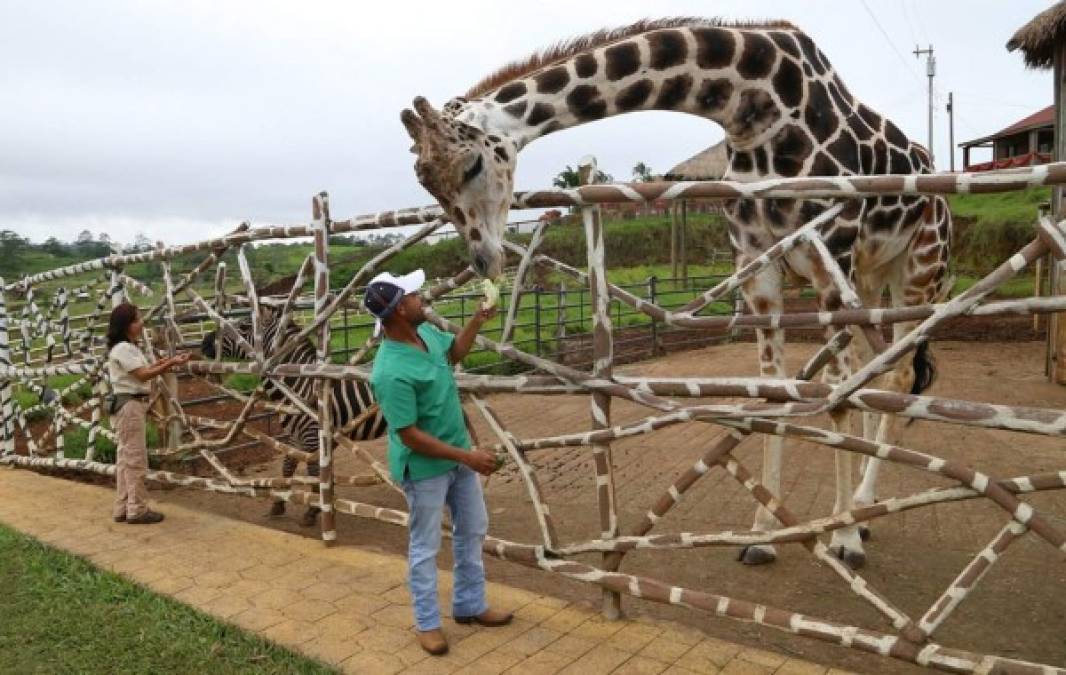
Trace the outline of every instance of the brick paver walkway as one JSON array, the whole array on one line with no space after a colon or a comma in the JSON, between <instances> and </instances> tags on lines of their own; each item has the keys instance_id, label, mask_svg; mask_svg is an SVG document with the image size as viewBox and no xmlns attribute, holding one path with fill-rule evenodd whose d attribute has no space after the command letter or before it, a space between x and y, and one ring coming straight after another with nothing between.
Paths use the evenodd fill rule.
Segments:
<instances>
[{"instance_id":1,"label":"brick paver walkway","mask_svg":"<svg viewBox=\"0 0 1066 675\"><path fill-rule=\"evenodd\" d=\"M823 666L714 639L676 624L643 620L603 621L598 615L560 599L489 583L488 595L493 606L515 610L515 623L498 629L470 628L445 620L452 651L445 657L430 658L419 648L411 627L412 615L405 583L404 559L345 546L326 548L320 542L168 504L166 521L160 525L136 527L109 521L112 490L39 475L28 471L0 468L0 521L57 548L69 551L152 589L350 673L581 673L653 673L804 674L839 673ZM451 574L440 573L442 599L450 592Z\"/></svg>"}]
</instances>

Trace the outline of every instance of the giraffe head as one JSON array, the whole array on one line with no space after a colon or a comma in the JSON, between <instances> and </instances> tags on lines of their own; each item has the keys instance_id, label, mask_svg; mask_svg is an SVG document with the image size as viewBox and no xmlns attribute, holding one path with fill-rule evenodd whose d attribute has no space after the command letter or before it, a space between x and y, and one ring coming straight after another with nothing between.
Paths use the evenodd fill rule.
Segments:
<instances>
[{"instance_id":1,"label":"giraffe head","mask_svg":"<svg viewBox=\"0 0 1066 675\"><path fill-rule=\"evenodd\" d=\"M466 242L474 268L480 276L495 279L502 274L505 258L503 239L512 195L517 151L516 143L505 137L489 133L469 122L460 121L455 114L466 101L455 98L439 113L422 96L414 99L414 110L404 109L400 118L414 142L412 150L417 156L415 167L418 180L437 200Z\"/></svg>"}]
</instances>

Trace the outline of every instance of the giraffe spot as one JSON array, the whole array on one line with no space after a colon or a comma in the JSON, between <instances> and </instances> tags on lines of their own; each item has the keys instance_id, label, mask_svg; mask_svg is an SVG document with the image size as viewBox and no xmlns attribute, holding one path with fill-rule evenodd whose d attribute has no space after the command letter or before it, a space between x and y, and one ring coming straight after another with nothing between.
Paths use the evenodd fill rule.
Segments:
<instances>
[{"instance_id":1,"label":"giraffe spot","mask_svg":"<svg viewBox=\"0 0 1066 675\"><path fill-rule=\"evenodd\" d=\"M692 77L686 73L663 81L657 98L654 105L655 109L666 110L670 110L675 108L686 99L692 87L693 81Z\"/></svg>"},{"instance_id":2,"label":"giraffe spot","mask_svg":"<svg viewBox=\"0 0 1066 675\"><path fill-rule=\"evenodd\" d=\"M638 46L634 41L628 41L609 47L605 51L605 73L609 81L616 81L634 73L640 68L640 54Z\"/></svg>"},{"instance_id":3,"label":"giraffe spot","mask_svg":"<svg viewBox=\"0 0 1066 675\"><path fill-rule=\"evenodd\" d=\"M810 175L819 176L835 176L840 174L839 167L825 152L819 151L815 156L810 169Z\"/></svg>"},{"instance_id":4,"label":"giraffe spot","mask_svg":"<svg viewBox=\"0 0 1066 675\"><path fill-rule=\"evenodd\" d=\"M873 144L874 163L873 174L878 175L887 173L888 153L887 146L883 139L877 138Z\"/></svg>"},{"instance_id":5,"label":"giraffe spot","mask_svg":"<svg viewBox=\"0 0 1066 675\"><path fill-rule=\"evenodd\" d=\"M536 82L538 92L550 94L559 92L568 84L570 77L565 66L557 66L542 71L533 77Z\"/></svg>"},{"instance_id":6,"label":"giraffe spot","mask_svg":"<svg viewBox=\"0 0 1066 675\"><path fill-rule=\"evenodd\" d=\"M545 136L556 131L560 130L562 127L561 123L557 120L553 120L546 125L541 131L541 136Z\"/></svg>"},{"instance_id":7,"label":"giraffe spot","mask_svg":"<svg viewBox=\"0 0 1066 675\"><path fill-rule=\"evenodd\" d=\"M823 311L838 311L843 305L840 292L834 289L827 292L820 300L820 304Z\"/></svg>"},{"instance_id":8,"label":"giraffe spot","mask_svg":"<svg viewBox=\"0 0 1066 675\"><path fill-rule=\"evenodd\" d=\"M910 144L908 139L898 127L892 122L886 119L885 122L885 139L893 146L900 148L907 148Z\"/></svg>"},{"instance_id":9,"label":"giraffe spot","mask_svg":"<svg viewBox=\"0 0 1066 675\"><path fill-rule=\"evenodd\" d=\"M858 235L858 227L840 224L838 224L828 238L826 242L827 248L836 256L851 249Z\"/></svg>"},{"instance_id":10,"label":"giraffe spot","mask_svg":"<svg viewBox=\"0 0 1066 675\"><path fill-rule=\"evenodd\" d=\"M734 151L730 165L733 173L748 173L752 171L753 167L753 160L751 154L745 151Z\"/></svg>"},{"instance_id":11,"label":"giraffe spot","mask_svg":"<svg viewBox=\"0 0 1066 675\"><path fill-rule=\"evenodd\" d=\"M872 137L873 133L867 125L854 111L847 114L846 125L852 132L859 141L865 141Z\"/></svg>"},{"instance_id":12,"label":"giraffe spot","mask_svg":"<svg viewBox=\"0 0 1066 675\"><path fill-rule=\"evenodd\" d=\"M468 237L473 241L481 241L482 237L479 227L475 227L470 230Z\"/></svg>"},{"instance_id":13,"label":"giraffe spot","mask_svg":"<svg viewBox=\"0 0 1066 675\"><path fill-rule=\"evenodd\" d=\"M819 76L826 73L826 68L822 61L820 53L811 38L802 32L797 32L795 36L803 53L805 59Z\"/></svg>"},{"instance_id":14,"label":"giraffe spot","mask_svg":"<svg viewBox=\"0 0 1066 675\"><path fill-rule=\"evenodd\" d=\"M701 109L708 112L714 112L720 110L725 107L728 102L733 91L733 84L727 79L722 78L718 79L705 79L702 83L696 95L696 102Z\"/></svg>"},{"instance_id":15,"label":"giraffe spot","mask_svg":"<svg viewBox=\"0 0 1066 675\"><path fill-rule=\"evenodd\" d=\"M894 174L907 174L911 173L911 167L909 157L905 154L893 148L890 151L890 172Z\"/></svg>"},{"instance_id":16,"label":"giraffe spot","mask_svg":"<svg viewBox=\"0 0 1066 675\"><path fill-rule=\"evenodd\" d=\"M895 206L900 204L900 195L888 195L880 197L880 204L883 206Z\"/></svg>"},{"instance_id":17,"label":"giraffe spot","mask_svg":"<svg viewBox=\"0 0 1066 675\"><path fill-rule=\"evenodd\" d=\"M869 145L865 144L860 144L859 151L860 173L866 175L873 173L873 168L874 162L873 151Z\"/></svg>"},{"instance_id":18,"label":"giraffe spot","mask_svg":"<svg viewBox=\"0 0 1066 675\"><path fill-rule=\"evenodd\" d=\"M527 100L522 100L508 105L504 107L504 111L516 118L521 118L525 112L528 104Z\"/></svg>"},{"instance_id":19,"label":"giraffe spot","mask_svg":"<svg viewBox=\"0 0 1066 675\"><path fill-rule=\"evenodd\" d=\"M504 148L500 147L495 147L494 152L495 156L501 161L505 163L509 161L509 156L507 152Z\"/></svg>"},{"instance_id":20,"label":"giraffe spot","mask_svg":"<svg viewBox=\"0 0 1066 675\"><path fill-rule=\"evenodd\" d=\"M730 126L730 131L738 136L745 137L754 136L769 127L779 119L781 114L770 94L762 89L747 89L740 93L739 101Z\"/></svg>"},{"instance_id":21,"label":"giraffe spot","mask_svg":"<svg viewBox=\"0 0 1066 675\"><path fill-rule=\"evenodd\" d=\"M800 57L800 50L792 36L787 33L779 31L770 31L769 36L780 49L792 56L798 58Z\"/></svg>"},{"instance_id":22,"label":"giraffe spot","mask_svg":"<svg viewBox=\"0 0 1066 675\"><path fill-rule=\"evenodd\" d=\"M575 68L575 72L578 77L585 78L591 77L596 74L598 67L598 63L595 57L591 54L580 54L574 61Z\"/></svg>"},{"instance_id":23,"label":"giraffe spot","mask_svg":"<svg viewBox=\"0 0 1066 675\"><path fill-rule=\"evenodd\" d=\"M841 132L833 142L826 146L826 151L839 165L845 169L847 173L858 173L860 169L859 147L854 137L847 130L842 130Z\"/></svg>"},{"instance_id":24,"label":"giraffe spot","mask_svg":"<svg viewBox=\"0 0 1066 675\"><path fill-rule=\"evenodd\" d=\"M578 85L567 95L566 100L571 113L580 120L587 121L599 119L606 115L606 102L603 98L598 88L592 85Z\"/></svg>"},{"instance_id":25,"label":"giraffe spot","mask_svg":"<svg viewBox=\"0 0 1066 675\"><path fill-rule=\"evenodd\" d=\"M744 35L744 47L737 65L737 72L746 79L760 79L769 75L776 57L776 51L771 41L759 33L747 32Z\"/></svg>"},{"instance_id":26,"label":"giraffe spot","mask_svg":"<svg viewBox=\"0 0 1066 675\"><path fill-rule=\"evenodd\" d=\"M742 199L737 200L736 211L736 215L739 220L746 223L751 222L755 215L755 201L751 199Z\"/></svg>"},{"instance_id":27,"label":"giraffe spot","mask_svg":"<svg viewBox=\"0 0 1066 675\"><path fill-rule=\"evenodd\" d=\"M650 50L650 64L653 69L664 70L683 63L687 55L688 50L683 34L676 30L663 30L652 32L646 36Z\"/></svg>"},{"instance_id":28,"label":"giraffe spot","mask_svg":"<svg viewBox=\"0 0 1066 675\"><path fill-rule=\"evenodd\" d=\"M789 223L795 204L795 200L789 199L771 199L769 200L764 200L764 210L767 220L774 226L781 228L786 227Z\"/></svg>"},{"instance_id":29,"label":"giraffe spot","mask_svg":"<svg viewBox=\"0 0 1066 675\"><path fill-rule=\"evenodd\" d=\"M840 214L840 218L844 220L855 220L859 218L862 213L863 200L852 199L847 201L845 207Z\"/></svg>"},{"instance_id":30,"label":"giraffe spot","mask_svg":"<svg viewBox=\"0 0 1066 675\"><path fill-rule=\"evenodd\" d=\"M808 87L808 100L804 117L807 125L816 140L820 143L826 142L838 128L838 116L829 99L825 86L820 81L811 81Z\"/></svg>"},{"instance_id":31,"label":"giraffe spot","mask_svg":"<svg viewBox=\"0 0 1066 675\"><path fill-rule=\"evenodd\" d=\"M859 115L863 121L867 124L871 131L875 132L880 131L882 119L878 114L863 104L860 104L858 110Z\"/></svg>"},{"instance_id":32,"label":"giraffe spot","mask_svg":"<svg viewBox=\"0 0 1066 675\"><path fill-rule=\"evenodd\" d=\"M800 210L800 218L805 223L809 222L823 213L827 207L820 203L808 200L801 203Z\"/></svg>"},{"instance_id":33,"label":"giraffe spot","mask_svg":"<svg viewBox=\"0 0 1066 675\"><path fill-rule=\"evenodd\" d=\"M651 94L653 89L653 84L651 80L647 79L642 79L623 89L619 93L616 100L617 109L624 112L638 109L647 101Z\"/></svg>"},{"instance_id":34,"label":"giraffe spot","mask_svg":"<svg viewBox=\"0 0 1066 675\"><path fill-rule=\"evenodd\" d=\"M773 152L773 164L775 172L779 175L786 177L793 177L799 174L806 160L813 148L813 144L807 133L799 125L789 124L776 134L771 141L771 145Z\"/></svg>"},{"instance_id":35,"label":"giraffe spot","mask_svg":"<svg viewBox=\"0 0 1066 675\"><path fill-rule=\"evenodd\" d=\"M805 59L802 63L802 69L805 77L809 79L809 78L813 78L814 74L813 70L809 63Z\"/></svg>"},{"instance_id":36,"label":"giraffe spot","mask_svg":"<svg viewBox=\"0 0 1066 675\"><path fill-rule=\"evenodd\" d=\"M499 104L508 103L521 96L527 92L527 85L523 82L519 81L508 84L502 87L496 94L495 99Z\"/></svg>"},{"instance_id":37,"label":"giraffe spot","mask_svg":"<svg viewBox=\"0 0 1066 675\"><path fill-rule=\"evenodd\" d=\"M850 111L852 107L847 99L845 99L835 81L828 84L828 89L833 102L839 110L843 113Z\"/></svg>"},{"instance_id":38,"label":"giraffe spot","mask_svg":"<svg viewBox=\"0 0 1066 675\"><path fill-rule=\"evenodd\" d=\"M868 213L866 221L872 232L881 234L886 233L891 233L896 227L902 214L902 210L898 208L876 208L872 213Z\"/></svg>"},{"instance_id":39,"label":"giraffe spot","mask_svg":"<svg viewBox=\"0 0 1066 675\"><path fill-rule=\"evenodd\" d=\"M762 147L756 147L753 151L756 167L758 174L765 175L769 172L767 150Z\"/></svg>"},{"instance_id":40,"label":"giraffe spot","mask_svg":"<svg viewBox=\"0 0 1066 675\"><path fill-rule=\"evenodd\" d=\"M758 297L753 300L753 308L757 314L769 314L772 305L769 300L761 297Z\"/></svg>"},{"instance_id":41,"label":"giraffe spot","mask_svg":"<svg viewBox=\"0 0 1066 675\"><path fill-rule=\"evenodd\" d=\"M540 102L533 106L527 119L527 123L531 126L536 126L547 120L555 116L555 110L552 105Z\"/></svg>"},{"instance_id":42,"label":"giraffe spot","mask_svg":"<svg viewBox=\"0 0 1066 675\"><path fill-rule=\"evenodd\" d=\"M799 106L802 101L804 90L804 79L800 69L793 60L785 58L781 60L776 73L772 79L772 84L783 104L789 107Z\"/></svg>"},{"instance_id":43,"label":"giraffe spot","mask_svg":"<svg viewBox=\"0 0 1066 675\"><path fill-rule=\"evenodd\" d=\"M453 211L453 217L455 221L460 227L464 227L467 222L465 215L461 207L456 207Z\"/></svg>"},{"instance_id":44,"label":"giraffe spot","mask_svg":"<svg viewBox=\"0 0 1066 675\"><path fill-rule=\"evenodd\" d=\"M916 145L912 144L909 154L913 168L916 173L926 173L929 167L928 158Z\"/></svg>"},{"instance_id":45,"label":"giraffe spot","mask_svg":"<svg viewBox=\"0 0 1066 675\"><path fill-rule=\"evenodd\" d=\"M491 134L487 136L488 141L492 143L500 143L502 139L498 136L494 134Z\"/></svg>"},{"instance_id":46,"label":"giraffe spot","mask_svg":"<svg viewBox=\"0 0 1066 675\"><path fill-rule=\"evenodd\" d=\"M731 64L737 41L732 33L724 29L711 27L693 29L692 33L696 39L697 47L697 64L700 68L709 69L723 68Z\"/></svg>"}]
</instances>

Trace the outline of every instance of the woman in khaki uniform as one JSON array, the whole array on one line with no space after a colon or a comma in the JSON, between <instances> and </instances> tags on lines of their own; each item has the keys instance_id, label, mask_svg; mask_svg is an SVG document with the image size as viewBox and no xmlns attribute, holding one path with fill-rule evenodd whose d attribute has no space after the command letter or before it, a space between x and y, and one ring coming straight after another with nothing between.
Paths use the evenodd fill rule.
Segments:
<instances>
[{"instance_id":1,"label":"woman in khaki uniform","mask_svg":"<svg viewBox=\"0 0 1066 675\"><path fill-rule=\"evenodd\" d=\"M163 521L164 515L148 509L146 488L144 482L147 469L146 418L149 391L147 381L175 367L187 363L190 357L188 353L176 355L150 364L144 354L136 345L141 336L143 325L138 308L128 302L114 308L110 316L107 338L108 352L108 367L115 397L111 410L112 425L117 437L116 479L117 495L113 510L113 521L134 524L149 524Z\"/></svg>"}]
</instances>

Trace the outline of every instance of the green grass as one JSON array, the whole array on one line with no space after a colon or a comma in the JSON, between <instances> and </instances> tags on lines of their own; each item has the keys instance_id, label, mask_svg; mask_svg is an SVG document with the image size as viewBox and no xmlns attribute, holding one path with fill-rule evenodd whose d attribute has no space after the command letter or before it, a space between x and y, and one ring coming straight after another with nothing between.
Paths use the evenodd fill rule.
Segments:
<instances>
[{"instance_id":1,"label":"green grass","mask_svg":"<svg viewBox=\"0 0 1066 675\"><path fill-rule=\"evenodd\" d=\"M116 575L96 568L79 558L53 549L0 525L0 603L0 673L330 673L334 671L170 599L155 594Z\"/></svg>"},{"instance_id":2,"label":"green grass","mask_svg":"<svg viewBox=\"0 0 1066 675\"><path fill-rule=\"evenodd\" d=\"M980 224L995 226L1010 224L1031 224L1036 220L1038 208L1041 204L1050 200L1051 189L1045 186L1019 191L985 194L970 194L948 195L948 201L953 216L971 219Z\"/></svg>"}]
</instances>

